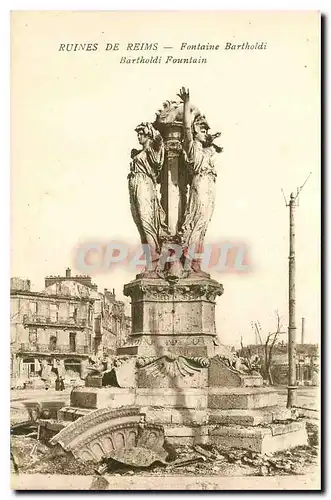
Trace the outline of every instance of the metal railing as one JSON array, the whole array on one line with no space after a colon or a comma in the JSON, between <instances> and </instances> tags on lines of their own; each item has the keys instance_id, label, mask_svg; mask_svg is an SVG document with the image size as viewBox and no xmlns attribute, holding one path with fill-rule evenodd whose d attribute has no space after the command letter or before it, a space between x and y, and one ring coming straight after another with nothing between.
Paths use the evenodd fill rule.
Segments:
<instances>
[{"instance_id":1,"label":"metal railing","mask_svg":"<svg viewBox=\"0 0 331 500\"><path fill-rule=\"evenodd\" d=\"M69 354L90 354L89 347L86 345L82 345L84 346L77 345L73 351L72 346L68 345L59 345L53 346L46 344L39 344L21 343L19 347L19 352L25 352L29 353L34 352L40 353Z\"/></svg>"},{"instance_id":2,"label":"metal railing","mask_svg":"<svg viewBox=\"0 0 331 500\"><path fill-rule=\"evenodd\" d=\"M43 324L47 325L48 324L57 325L80 326L87 326L88 322L86 318L82 318L66 317L67 318L59 317L54 317L42 315L34 314L24 314L23 319L23 323L39 324Z\"/></svg>"}]
</instances>

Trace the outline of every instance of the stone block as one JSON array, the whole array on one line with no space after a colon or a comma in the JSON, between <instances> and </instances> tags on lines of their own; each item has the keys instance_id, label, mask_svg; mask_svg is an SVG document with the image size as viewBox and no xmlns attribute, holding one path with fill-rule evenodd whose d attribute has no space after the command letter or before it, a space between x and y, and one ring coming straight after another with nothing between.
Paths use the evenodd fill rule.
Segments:
<instances>
[{"instance_id":1,"label":"stone block","mask_svg":"<svg viewBox=\"0 0 331 500\"><path fill-rule=\"evenodd\" d=\"M205 426L186 426L178 425L176 426L166 426L165 429L165 436L168 437L182 437L207 436L208 434L208 428Z\"/></svg>"},{"instance_id":2,"label":"stone block","mask_svg":"<svg viewBox=\"0 0 331 500\"><path fill-rule=\"evenodd\" d=\"M120 355L137 355L138 353L138 345L124 345L126 346L119 347L117 350L117 354Z\"/></svg>"},{"instance_id":3,"label":"stone block","mask_svg":"<svg viewBox=\"0 0 331 500\"><path fill-rule=\"evenodd\" d=\"M89 375L86 377L86 381L85 383L86 387L92 387L101 388L102 386L102 375Z\"/></svg>"},{"instance_id":4,"label":"stone block","mask_svg":"<svg viewBox=\"0 0 331 500\"><path fill-rule=\"evenodd\" d=\"M40 418L47 418L56 419L57 417L57 413L65 404L65 400L61 401L44 401L40 402Z\"/></svg>"},{"instance_id":5,"label":"stone block","mask_svg":"<svg viewBox=\"0 0 331 500\"><path fill-rule=\"evenodd\" d=\"M146 415L146 420L147 422L164 424L170 424L172 420L172 413L173 409L164 408L146 407L141 407L141 411Z\"/></svg>"},{"instance_id":6,"label":"stone block","mask_svg":"<svg viewBox=\"0 0 331 500\"><path fill-rule=\"evenodd\" d=\"M82 408L72 407L68 406L70 407L64 407L59 410L57 414L57 417L59 421L69 422L74 421L92 411L94 410L92 409L86 409Z\"/></svg>"},{"instance_id":7,"label":"stone block","mask_svg":"<svg viewBox=\"0 0 331 500\"><path fill-rule=\"evenodd\" d=\"M141 410L146 416L146 421L149 422L164 424L197 425L202 425L208 423L208 414L206 410L195 410L168 408L151 408L147 407L145 408L141 408Z\"/></svg>"},{"instance_id":8,"label":"stone block","mask_svg":"<svg viewBox=\"0 0 331 500\"><path fill-rule=\"evenodd\" d=\"M191 446L197 444L204 444L208 443L208 427L203 425L199 426L188 426L179 425L175 426L165 426L164 428L166 440L171 444L183 446L187 445Z\"/></svg>"},{"instance_id":9,"label":"stone block","mask_svg":"<svg viewBox=\"0 0 331 500\"><path fill-rule=\"evenodd\" d=\"M299 420L297 421L283 423L279 423L270 425L271 434L274 436L278 435L282 435L291 432L295 432L301 430L303 422L303 421Z\"/></svg>"},{"instance_id":10,"label":"stone block","mask_svg":"<svg viewBox=\"0 0 331 500\"><path fill-rule=\"evenodd\" d=\"M301 422L301 425L291 432L287 432L271 435L273 436L267 435L261 443L261 453L272 453L292 448L299 446L306 446L308 443L307 433L304 422Z\"/></svg>"},{"instance_id":11,"label":"stone block","mask_svg":"<svg viewBox=\"0 0 331 500\"><path fill-rule=\"evenodd\" d=\"M205 410L194 410L176 409L171 409L171 424L192 425L203 425L208 423L208 412Z\"/></svg>"},{"instance_id":12,"label":"stone block","mask_svg":"<svg viewBox=\"0 0 331 500\"><path fill-rule=\"evenodd\" d=\"M267 409L265 409L265 411L269 410L272 414L272 418L273 422L276 421L284 421L292 419L296 419L299 415L298 409L294 408L278 408L272 407Z\"/></svg>"},{"instance_id":13,"label":"stone block","mask_svg":"<svg viewBox=\"0 0 331 500\"><path fill-rule=\"evenodd\" d=\"M209 410L209 424L218 424L226 426L236 425L247 426L256 426L261 424L272 423L272 412L260 412L256 410L239 409L227 410L221 410Z\"/></svg>"},{"instance_id":14,"label":"stone block","mask_svg":"<svg viewBox=\"0 0 331 500\"><path fill-rule=\"evenodd\" d=\"M285 424L281 424L279 428L275 425L264 427L252 427L226 426L210 428L209 433L209 441L225 449L235 448L248 449L260 453L272 453L283 450L302 445L307 445L307 434L304 421Z\"/></svg>"},{"instance_id":15,"label":"stone block","mask_svg":"<svg viewBox=\"0 0 331 500\"><path fill-rule=\"evenodd\" d=\"M263 387L263 379L261 375L251 375L243 374L242 377L242 386L245 387Z\"/></svg>"},{"instance_id":16,"label":"stone block","mask_svg":"<svg viewBox=\"0 0 331 500\"><path fill-rule=\"evenodd\" d=\"M89 408L94 409L108 407L113 408L117 408L128 405L134 405L135 393L134 389L110 387L98 388L84 387L86 388L76 388L71 392L70 399L70 405L74 407L83 408Z\"/></svg>"},{"instance_id":17,"label":"stone block","mask_svg":"<svg viewBox=\"0 0 331 500\"><path fill-rule=\"evenodd\" d=\"M250 375L241 373L227 366L225 362L217 356L214 356L210 361L210 366L208 372L208 383L209 387L259 387L263 386L263 378L259 375Z\"/></svg>"},{"instance_id":18,"label":"stone block","mask_svg":"<svg viewBox=\"0 0 331 500\"><path fill-rule=\"evenodd\" d=\"M61 422L53 421L55 420L46 420L40 419L39 422L40 428L40 432L39 439L43 442L47 443L51 439L65 427L65 424Z\"/></svg>"},{"instance_id":19,"label":"stone block","mask_svg":"<svg viewBox=\"0 0 331 500\"><path fill-rule=\"evenodd\" d=\"M225 388L209 388L208 395L208 408L231 409L252 409L277 405L278 399L277 390L266 388L260 388L235 388L231 389Z\"/></svg>"},{"instance_id":20,"label":"stone block","mask_svg":"<svg viewBox=\"0 0 331 500\"><path fill-rule=\"evenodd\" d=\"M272 424L273 422L284 421L288 421L296 418L296 412L290 409L284 408L266 407L268 408L254 409L229 409L225 410L217 409L209 409L209 424L220 424L226 426L230 425L253 426L257 426L263 424Z\"/></svg>"},{"instance_id":21,"label":"stone block","mask_svg":"<svg viewBox=\"0 0 331 500\"><path fill-rule=\"evenodd\" d=\"M269 429L261 428L246 428L226 426L222 427L218 427L209 431L209 442L211 442L215 445L222 447L224 449L238 448L243 449L248 449L260 453L262 452L262 442L266 434L271 436L271 432Z\"/></svg>"},{"instance_id":22,"label":"stone block","mask_svg":"<svg viewBox=\"0 0 331 500\"><path fill-rule=\"evenodd\" d=\"M174 407L196 409L203 409L207 407L208 394L207 389L181 389L183 390L163 388L165 389L151 388L149 389L141 388L136 389L136 404L144 407L148 406L155 407Z\"/></svg>"}]
</instances>

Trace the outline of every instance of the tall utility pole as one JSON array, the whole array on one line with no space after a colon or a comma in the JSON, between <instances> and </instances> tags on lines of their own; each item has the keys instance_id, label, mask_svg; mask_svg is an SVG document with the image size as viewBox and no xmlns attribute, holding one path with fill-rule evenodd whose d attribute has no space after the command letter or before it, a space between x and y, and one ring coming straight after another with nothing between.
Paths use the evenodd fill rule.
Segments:
<instances>
[{"instance_id":1,"label":"tall utility pole","mask_svg":"<svg viewBox=\"0 0 331 500\"><path fill-rule=\"evenodd\" d=\"M294 218L295 210L295 198L294 193L291 192L289 206L290 221L289 244L289 315L288 338L288 365L289 369L288 386L287 407L290 408L296 404L296 392L297 388L296 381L296 325L295 314L296 310L295 305L295 222Z\"/></svg>"},{"instance_id":2,"label":"tall utility pole","mask_svg":"<svg viewBox=\"0 0 331 500\"><path fill-rule=\"evenodd\" d=\"M295 291L295 207L299 205L299 203L296 204L296 200L311 174L311 171L310 173L302 186L297 189L296 195L292 192L290 196L290 200L288 204L283 192L286 206L289 206L289 301L288 308L289 314L288 337L288 382L287 407L290 408L296 405L297 388L296 379L296 320L295 316L296 312Z\"/></svg>"}]
</instances>

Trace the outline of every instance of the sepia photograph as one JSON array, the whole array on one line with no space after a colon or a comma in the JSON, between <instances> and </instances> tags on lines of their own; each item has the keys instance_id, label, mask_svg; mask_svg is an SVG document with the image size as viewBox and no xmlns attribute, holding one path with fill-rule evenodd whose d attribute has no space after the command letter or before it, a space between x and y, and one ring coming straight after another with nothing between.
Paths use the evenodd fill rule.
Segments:
<instances>
[{"instance_id":1,"label":"sepia photograph","mask_svg":"<svg viewBox=\"0 0 331 500\"><path fill-rule=\"evenodd\" d=\"M11 11L11 98L10 400L10 465L12 490L208 490L321 491L321 354L321 13L315 11L25 11Z\"/></svg>"}]
</instances>

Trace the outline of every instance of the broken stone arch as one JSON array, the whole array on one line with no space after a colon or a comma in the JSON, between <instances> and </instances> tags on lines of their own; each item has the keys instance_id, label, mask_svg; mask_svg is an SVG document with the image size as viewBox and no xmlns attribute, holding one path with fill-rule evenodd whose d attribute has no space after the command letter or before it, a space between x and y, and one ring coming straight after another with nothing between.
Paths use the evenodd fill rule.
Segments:
<instances>
[{"instance_id":1,"label":"broken stone arch","mask_svg":"<svg viewBox=\"0 0 331 500\"><path fill-rule=\"evenodd\" d=\"M166 459L168 453L164 448L164 430L162 426L144 422L144 415L137 406L132 408L118 409L103 408L92 412L71 423L60 431L57 435L52 438L50 442L51 445L59 445L65 450L72 453L75 458L85 461L92 461L97 463L106 458L115 458L120 455L123 456L123 452L134 449L140 449L149 450L155 454L163 461Z\"/></svg>"}]
</instances>

